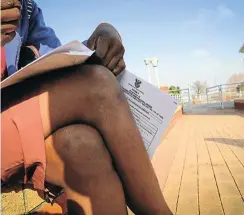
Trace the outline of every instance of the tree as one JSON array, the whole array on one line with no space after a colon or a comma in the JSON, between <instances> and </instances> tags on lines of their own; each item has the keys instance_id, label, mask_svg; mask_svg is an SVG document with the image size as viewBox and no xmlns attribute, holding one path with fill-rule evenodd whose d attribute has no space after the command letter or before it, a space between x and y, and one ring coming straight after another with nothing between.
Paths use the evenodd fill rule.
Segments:
<instances>
[{"instance_id":1,"label":"tree","mask_svg":"<svg viewBox=\"0 0 244 215\"><path fill-rule=\"evenodd\" d=\"M179 86L175 87L177 86L170 86L169 89L170 94L176 95L181 93L180 87Z\"/></svg>"},{"instance_id":2,"label":"tree","mask_svg":"<svg viewBox=\"0 0 244 215\"><path fill-rule=\"evenodd\" d=\"M207 87L207 83L206 82L196 81L195 81L192 86L193 89L197 97L199 98L200 94L204 93L205 92Z\"/></svg>"}]
</instances>

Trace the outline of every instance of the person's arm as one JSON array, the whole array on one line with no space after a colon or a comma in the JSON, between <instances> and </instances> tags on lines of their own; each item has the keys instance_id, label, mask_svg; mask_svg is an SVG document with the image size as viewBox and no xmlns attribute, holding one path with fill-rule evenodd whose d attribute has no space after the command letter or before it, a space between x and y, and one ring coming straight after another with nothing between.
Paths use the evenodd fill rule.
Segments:
<instances>
[{"instance_id":1,"label":"person's arm","mask_svg":"<svg viewBox=\"0 0 244 215\"><path fill-rule=\"evenodd\" d=\"M38 51L40 55L41 55L45 54L61 45L61 44L54 31L52 28L46 26L41 10L33 0L32 2L32 13L30 17L29 32L28 30L27 46L34 46Z\"/></svg>"}]
</instances>

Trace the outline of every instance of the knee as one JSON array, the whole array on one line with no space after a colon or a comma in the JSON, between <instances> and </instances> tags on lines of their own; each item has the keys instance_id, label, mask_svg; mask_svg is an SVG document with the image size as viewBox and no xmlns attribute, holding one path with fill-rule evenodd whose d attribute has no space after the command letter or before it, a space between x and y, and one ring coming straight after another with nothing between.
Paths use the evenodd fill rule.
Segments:
<instances>
[{"instance_id":1,"label":"knee","mask_svg":"<svg viewBox=\"0 0 244 215\"><path fill-rule=\"evenodd\" d=\"M112 171L113 171L112 160L108 151L105 145L101 136L97 130L89 126L83 125L71 125L58 130L55 134L55 147L60 157L63 161L65 166L65 171L70 173L72 172L76 175L81 177L86 176L93 177L102 174L107 174Z\"/></svg>"},{"instance_id":2,"label":"knee","mask_svg":"<svg viewBox=\"0 0 244 215\"><path fill-rule=\"evenodd\" d=\"M99 102L104 101L108 101L121 98L123 94L122 90L116 78L112 72L105 67L104 66L94 65L89 65L85 66L81 66L80 68L85 76L87 83L89 83L89 87L87 88L87 92L89 96L92 100L93 102L95 101Z\"/></svg>"}]
</instances>

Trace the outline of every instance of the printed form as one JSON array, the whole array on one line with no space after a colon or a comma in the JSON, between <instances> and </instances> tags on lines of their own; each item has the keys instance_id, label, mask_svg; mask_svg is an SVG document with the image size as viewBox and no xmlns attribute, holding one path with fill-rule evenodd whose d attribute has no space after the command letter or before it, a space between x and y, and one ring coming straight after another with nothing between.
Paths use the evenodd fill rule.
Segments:
<instances>
[{"instance_id":1,"label":"printed form","mask_svg":"<svg viewBox=\"0 0 244 215\"><path fill-rule=\"evenodd\" d=\"M129 104L135 120L144 142L146 148L151 159L154 154L162 139L163 134L168 126L173 115L177 107L177 103L175 99L170 96L154 86L139 78L128 71L125 71L117 78L124 92Z\"/></svg>"}]
</instances>

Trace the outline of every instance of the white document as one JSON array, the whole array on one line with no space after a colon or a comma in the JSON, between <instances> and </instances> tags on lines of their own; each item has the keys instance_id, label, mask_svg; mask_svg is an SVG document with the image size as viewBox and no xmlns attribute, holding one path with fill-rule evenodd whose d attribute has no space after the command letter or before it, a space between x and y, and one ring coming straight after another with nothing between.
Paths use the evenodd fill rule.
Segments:
<instances>
[{"instance_id":1,"label":"white document","mask_svg":"<svg viewBox=\"0 0 244 215\"><path fill-rule=\"evenodd\" d=\"M124 71L118 78L119 83L123 89L129 104L138 128L139 128L142 137L146 148L150 158L152 158L157 148L161 142L163 134L168 126L177 107L177 103L175 99L169 95L163 92L159 89L143 80L137 77L128 71Z\"/></svg>"},{"instance_id":2,"label":"white document","mask_svg":"<svg viewBox=\"0 0 244 215\"><path fill-rule=\"evenodd\" d=\"M140 132L147 150L151 159L158 145L160 144L163 134L168 126L177 106L176 100L156 87L137 77L128 71L124 71L118 78L118 80L123 89ZM78 41L74 41L58 48L36 60L1 82L1 88L9 86L22 81L28 78L47 72L56 72L58 68L63 68L84 63L94 52L89 49Z\"/></svg>"}]
</instances>

